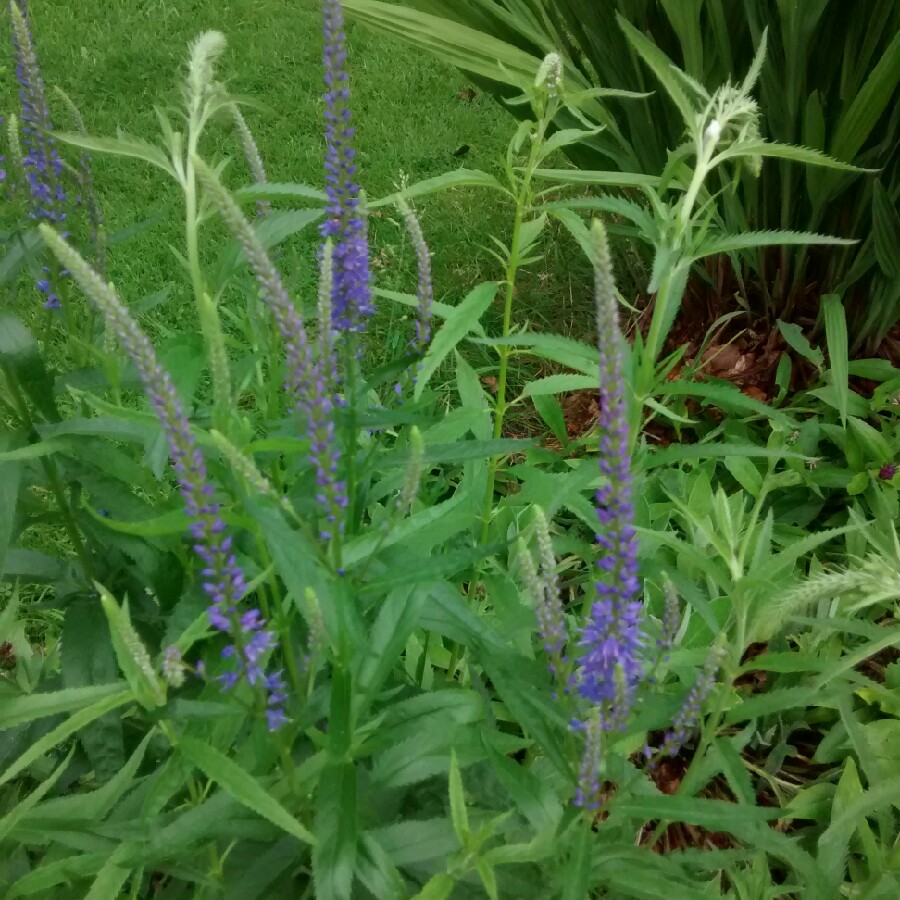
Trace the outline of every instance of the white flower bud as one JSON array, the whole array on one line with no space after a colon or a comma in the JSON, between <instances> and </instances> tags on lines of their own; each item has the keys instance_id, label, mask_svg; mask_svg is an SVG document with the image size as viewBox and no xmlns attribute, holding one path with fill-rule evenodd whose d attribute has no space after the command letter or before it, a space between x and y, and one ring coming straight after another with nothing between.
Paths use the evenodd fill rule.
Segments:
<instances>
[{"instance_id":1,"label":"white flower bud","mask_svg":"<svg viewBox=\"0 0 900 900\"><path fill-rule=\"evenodd\" d=\"M551 96L555 96L562 84L563 68L562 60L559 54L555 52L551 52L546 55L538 71L535 83L535 87L545 87Z\"/></svg>"},{"instance_id":2,"label":"white flower bud","mask_svg":"<svg viewBox=\"0 0 900 900\"><path fill-rule=\"evenodd\" d=\"M704 133L704 142L713 144L717 143L722 131L722 127L717 119L714 118L710 120Z\"/></svg>"}]
</instances>

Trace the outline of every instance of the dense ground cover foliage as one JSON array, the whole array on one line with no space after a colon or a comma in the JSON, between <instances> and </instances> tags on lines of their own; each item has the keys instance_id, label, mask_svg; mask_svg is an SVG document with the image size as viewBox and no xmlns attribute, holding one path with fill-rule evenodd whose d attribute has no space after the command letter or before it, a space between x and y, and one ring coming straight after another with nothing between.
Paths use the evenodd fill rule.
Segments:
<instances>
[{"instance_id":1,"label":"dense ground cover foliage","mask_svg":"<svg viewBox=\"0 0 900 900\"><path fill-rule=\"evenodd\" d=\"M343 7L385 13L369 0L322 0L315 41L319 102L297 131L322 174L293 175L291 152L269 159L219 30L192 35L176 93L127 131L97 131L90 96L50 95L36 3L7 4L17 95L5 111L0 332L0 883L5 898L548 897L895 897L899 886L900 721L898 485L900 372L888 359L852 353L854 323L838 291L821 297L821 336L779 319L771 383L763 393L737 385L745 347L726 313L704 333L683 341L677 315L700 267L737 253L816 246L822 254L867 254L867 246L787 223L779 230L748 227L736 174L782 166L870 183L866 163L768 139L757 94L769 76L768 35L761 29L741 72L707 87L663 63L640 30L617 39L647 61L682 118L674 131L620 129L605 107L640 108L649 98L626 86L594 85L568 58L570 34L536 55L484 39L485 72L451 52L449 61L512 86L511 142L496 166L369 178L363 66L348 51ZM116 242L103 175L133 165L166 197L167 256L157 246L129 277L123 267L152 231ZM579 271L594 323L562 336L532 299L534 287ZM450 219L459 190L492 244L476 271L456 265ZM616 284L637 236L655 250L645 289L656 301L641 313ZM596 147L614 131L634 165L583 171L559 164L558 153ZM377 263L389 222L401 226L409 264L388 273ZM409 39L446 40L402 6L388 8ZM642 159L641 139L673 142L668 163ZM577 258L546 269L549 245ZM54 129L58 108L73 126Z\"/></svg>"}]
</instances>

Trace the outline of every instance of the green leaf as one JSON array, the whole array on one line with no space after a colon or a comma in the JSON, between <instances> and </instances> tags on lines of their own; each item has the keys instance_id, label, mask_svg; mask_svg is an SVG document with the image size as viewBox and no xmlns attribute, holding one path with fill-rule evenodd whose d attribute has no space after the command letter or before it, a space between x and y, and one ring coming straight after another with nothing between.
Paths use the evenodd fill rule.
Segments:
<instances>
[{"instance_id":1,"label":"green leaf","mask_svg":"<svg viewBox=\"0 0 900 900\"><path fill-rule=\"evenodd\" d=\"M466 847L469 839L469 825L466 807L464 790L455 750L451 750L449 778L449 793L451 813L451 818L456 835L460 842L461 846Z\"/></svg>"},{"instance_id":2,"label":"green leaf","mask_svg":"<svg viewBox=\"0 0 900 900\"><path fill-rule=\"evenodd\" d=\"M327 202L327 195L323 190L309 185L298 183L288 183L267 182L245 186L232 192L234 197L239 200L253 201L286 197L299 197L323 202Z\"/></svg>"},{"instance_id":3,"label":"green leaf","mask_svg":"<svg viewBox=\"0 0 900 900\"><path fill-rule=\"evenodd\" d=\"M162 170L173 178L177 177L169 159L161 148L140 138L131 136L120 131L118 138L93 137L76 133L57 132L54 136L66 143L94 153L99 153L142 160Z\"/></svg>"},{"instance_id":4,"label":"green leaf","mask_svg":"<svg viewBox=\"0 0 900 900\"><path fill-rule=\"evenodd\" d=\"M322 209L297 209L293 210L274 210L262 218L258 218L251 224L257 236L265 249L269 249L278 245L291 236L303 230L323 217L324 213ZM219 291L246 261L243 250L236 241L231 241L220 254L213 283L215 291Z\"/></svg>"},{"instance_id":5,"label":"green leaf","mask_svg":"<svg viewBox=\"0 0 900 900\"><path fill-rule=\"evenodd\" d=\"M207 743L193 738L183 737L178 740L177 751L188 761L203 772L205 776L214 781L227 793L238 802L304 843L316 845L316 838L293 817L278 801L274 799L256 779L236 763Z\"/></svg>"},{"instance_id":6,"label":"green leaf","mask_svg":"<svg viewBox=\"0 0 900 900\"><path fill-rule=\"evenodd\" d=\"M894 36L879 62L871 70L865 82L854 97L850 106L841 117L830 149L834 155L843 159L853 159L863 146L885 110L894 101L900 77L900 30Z\"/></svg>"},{"instance_id":7,"label":"green leaf","mask_svg":"<svg viewBox=\"0 0 900 900\"><path fill-rule=\"evenodd\" d=\"M6 370L33 403L45 420L49 422L60 422L60 415L55 403L53 381L46 369L38 344L28 329L19 318L5 310L0 310L0 369Z\"/></svg>"},{"instance_id":8,"label":"green leaf","mask_svg":"<svg viewBox=\"0 0 900 900\"><path fill-rule=\"evenodd\" d=\"M65 689L49 693L24 695L4 699L0 707L0 730L22 725L41 718L67 712L87 706L104 698L119 697L123 703L134 699L125 684L113 684L79 688Z\"/></svg>"},{"instance_id":9,"label":"green leaf","mask_svg":"<svg viewBox=\"0 0 900 900\"><path fill-rule=\"evenodd\" d=\"M393 590L383 602L370 632L365 654L359 661L359 673L357 677L358 692L371 698L382 686L385 680L394 668L406 645L409 636L418 625L421 609L428 592L416 585Z\"/></svg>"},{"instance_id":10,"label":"green leaf","mask_svg":"<svg viewBox=\"0 0 900 900\"><path fill-rule=\"evenodd\" d=\"M356 862L357 834L357 776L354 764L339 762L327 767L322 774L317 793L315 827L318 842L313 852L313 869L315 884L315 896L321 900L343 900L350 897Z\"/></svg>"},{"instance_id":11,"label":"green leaf","mask_svg":"<svg viewBox=\"0 0 900 900\"><path fill-rule=\"evenodd\" d=\"M474 288L447 319L435 335L420 366L414 391L414 398L419 401L429 380L447 356L457 345L462 338L479 324L481 317L491 304L497 294L498 284L494 282L487 282Z\"/></svg>"},{"instance_id":12,"label":"green leaf","mask_svg":"<svg viewBox=\"0 0 900 900\"><path fill-rule=\"evenodd\" d=\"M410 819L388 826L372 830L369 833L378 843L397 867L410 866L433 860L443 861L460 848L450 822L445 818L422 820Z\"/></svg>"},{"instance_id":13,"label":"green leaf","mask_svg":"<svg viewBox=\"0 0 900 900\"><path fill-rule=\"evenodd\" d=\"M597 171L574 169L536 169L533 174L537 177L558 183L584 185L599 186L630 187L656 186L659 181L658 177L638 173L611 171Z\"/></svg>"},{"instance_id":14,"label":"green leaf","mask_svg":"<svg viewBox=\"0 0 900 900\"><path fill-rule=\"evenodd\" d=\"M84 900L110 900L110 898L119 898L121 890L131 873L131 866L121 864L132 853L134 845L129 843L121 844L117 851L112 854L97 875Z\"/></svg>"},{"instance_id":15,"label":"green leaf","mask_svg":"<svg viewBox=\"0 0 900 900\"><path fill-rule=\"evenodd\" d=\"M883 273L892 279L900 278L900 213L890 199L880 180L876 180L873 185L872 210L872 231L876 258Z\"/></svg>"},{"instance_id":16,"label":"green leaf","mask_svg":"<svg viewBox=\"0 0 900 900\"><path fill-rule=\"evenodd\" d=\"M103 610L96 597L77 597L67 608L62 634L61 669L63 684L66 688L76 688L94 684L113 683L117 680L116 660ZM110 713L78 730L78 736L86 752L99 782L106 783L126 764L121 718Z\"/></svg>"},{"instance_id":17,"label":"green leaf","mask_svg":"<svg viewBox=\"0 0 900 900\"><path fill-rule=\"evenodd\" d=\"M692 259L697 260L710 256L766 246L807 245L826 245L849 246L856 244L856 240L846 239L810 232L770 230L768 231L751 231L733 235L718 235L706 239L692 252Z\"/></svg>"},{"instance_id":18,"label":"green leaf","mask_svg":"<svg viewBox=\"0 0 900 900\"><path fill-rule=\"evenodd\" d=\"M659 794L645 797L630 797L612 805L611 815L647 820L661 819L700 826L711 830L730 832L737 823L765 822L779 817L780 810L762 807L741 805L726 801L706 798L696 798Z\"/></svg>"},{"instance_id":19,"label":"green leaf","mask_svg":"<svg viewBox=\"0 0 900 900\"><path fill-rule=\"evenodd\" d=\"M404 5L399 6L374 0L344 0L343 5L347 13L360 21L385 33L390 34L439 57L451 65L486 78L523 89L532 84L541 63L540 59L492 35L448 19L414 10ZM583 79L578 79L579 86L589 87Z\"/></svg>"},{"instance_id":20,"label":"green leaf","mask_svg":"<svg viewBox=\"0 0 900 900\"><path fill-rule=\"evenodd\" d=\"M183 509L177 509L150 519L139 522L129 522L119 521L106 516L101 516L87 501L83 501L82 506L97 522L115 532L140 537L158 537L186 533L190 524L190 520Z\"/></svg>"},{"instance_id":21,"label":"green leaf","mask_svg":"<svg viewBox=\"0 0 900 900\"><path fill-rule=\"evenodd\" d=\"M53 787L69 765L75 748L73 747L59 766L33 792L23 799L19 800L15 805L0 821L0 843L3 843L7 836L15 829L18 824L40 801Z\"/></svg>"},{"instance_id":22,"label":"green leaf","mask_svg":"<svg viewBox=\"0 0 900 900\"><path fill-rule=\"evenodd\" d=\"M727 159L751 156L759 156L783 159L821 167L859 173L874 173L878 170L860 168L811 148L761 140L738 141L725 148L714 157L712 164L716 165Z\"/></svg>"},{"instance_id":23,"label":"green leaf","mask_svg":"<svg viewBox=\"0 0 900 900\"><path fill-rule=\"evenodd\" d=\"M823 368L825 360L822 350L817 347L812 347L800 328L796 323L787 323L777 319L778 329L789 346L819 369Z\"/></svg>"},{"instance_id":24,"label":"green leaf","mask_svg":"<svg viewBox=\"0 0 900 900\"><path fill-rule=\"evenodd\" d=\"M566 392L580 390L597 390L599 386L599 374L595 376L576 374L558 374L537 379L528 383L523 391L521 396L533 397L541 395L554 395Z\"/></svg>"},{"instance_id":25,"label":"green leaf","mask_svg":"<svg viewBox=\"0 0 900 900\"><path fill-rule=\"evenodd\" d=\"M569 437L563 411L555 396L538 393L532 397L533 405L541 418L563 447L569 444Z\"/></svg>"},{"instance_id":26,"label":"green leaf","mask_svg":"<svg viewBox=\"0 0 900 900\"><path fill-rule=\"evenodd\" d=\"M509 194L508 190L493 176L478 170L470 170L462 168L423 180L385 197L368 203L368 208L376 208L382 206L395 204L398 199L413 199L443 190L460 187L477 187L488 188Z\"/></svg>"},{"instance_id":27,"label":"green leaf","mask_svg":"<svg viewBox=\"0 0 900 900\"><path fill-rule=\"evenodd\" d=\"M0 518L0 577L4 572L4 565L8 547L12 538L15 522L23 466L17 462L0 462L0 509L4 510L4 514ZM10 433L0 433L0 451L8 451L20 438Z\"/></svg>"},{"instance_id":28,"label":"green leaf","mask_svg":"<svg viewBox=\"0 0 900 900\"><path fill-rule=\"evenodd\" d=\"M656 389L658 394L665 396L685 396L699 398L728 412L753 412L787 425L791 421L784 413L767 404L746 395L732 384L724 381L691 382L681 379L671 381L662 381Z\"/></svg>"},{"instance_id":29,"label":"green leaf","mask_svg":"<svg viewBox=\"0 0 900 900\"><path fill-rule=\"evenodd\" d=\"M732 456L754 457L779 459L784 458L803 458L801 454L749 444L712 443L708 444L674 445L644 454L641 459L641 469L648 470L682 461L712 458L726 458Z\"/></svg>"},{"instance_id":30,"label":"green leaf","mask_svg":"<svg viewBox=\"0 0 900 900\"><path fill-rule=\"evenodd\" d=\"M599 353L596 348L573 339L551 334L542 334L522 333L503 338L473 339L474 343L496 346L505 346L520 347L529 350L531 354L558 362L576 371L595 378L599 369Z\"/></svg>"},{"instance_id":31,"label":"green leaf","mask_svg":"<svg viewBox=\"0 0 900 900\"><path fill-rule=\"evenodd\" d=\"M676 75L677 68L669 57L648 38L624 18L618 12L616 16L619 26L628 40L668 93L678 108L686 127L693 128L695 112L694 105L685 90L683 83Z\"/></svg>"},{"instance_id":32,"label":"green leaf","mask_svg":"<svg viewBox=\"0 0 900 900\"><path fill-rule=\"evenodd\" d=\"M834 294L822 295L821 302L824 316L830 369L838 400L839 410L842 424L846 425L849 399L848 372L848 363L849 357L847 328L843 305L839 296Z\"/></svg>"},{"instance_id":33,"label":"green leaf","mask_svg":"<svg viewBox=\"0 0 900 900\"><path fill-rule=\"evenodd\" d=\"M284 837L266 849L234 876L229 877L225 886L225 900L269 900L272 896L272 885L297 863L297 849L294 840L289 837Z\"/></svg>"},{"instance_id":34,"label":"green leaf","mask_svg":"<svg viewBox=\"0 0 900 900\"><path fill-rule=\"evenodd\" d=\"M575 831L574 847L566 867L566 876L563 889L562 900L585 900L589 895L591 868L591 853L593 833L589 823L578 818L573 827Z\"/></svg>"}]
</instances>

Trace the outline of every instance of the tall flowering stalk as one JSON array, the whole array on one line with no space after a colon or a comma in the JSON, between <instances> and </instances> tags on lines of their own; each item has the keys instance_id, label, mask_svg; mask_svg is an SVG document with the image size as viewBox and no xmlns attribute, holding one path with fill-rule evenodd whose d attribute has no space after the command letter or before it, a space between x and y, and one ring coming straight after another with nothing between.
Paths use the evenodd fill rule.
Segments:
<instances>
[{"instance_id":1,"label":"tall flowering stalk","mask_svg":"<svg viewBox=\"0 0 900 900\"><path fill-rule=\"evenodd\" d=\"M321 537L326 540L342 529L343 511L347 504L345 485L338 478L339 458L334 422L335 397L330 389L335 370L331 343L319 343L326 348L318 359L314 358L302 315L292 302L276 268L241 210L210 168L197 156L193 161L197 176L240 245L253 271L265 302L271 310L286 351L287 374L285 387L292 407L297 407L306 415L308 436L310 441L310 459L316 470L316 500L323 512L326 524L320 530Z\"/></svg>"},{"instance_id":2,"label":"tall flowering stalk","mask_svg":"<svg viewBox=\"0 0 900 900\"><path fill-rule=\"evenodd\" d=\"M366 320L373 310L370 280L369 253L366 224L361 205L360 189L356 181L357 168L352 140L356 132L351 124L349 78L346 68L346 53L343 10L340 0L322 0L324 40L324 107L326 147L325 176L328 203L326 208L327 218L321 228L322 236L333 240L332 321L338 331L360 332L364 329Z\"/></svg>"},{"instance_id":3,"label":"tall flowering stalk","mask_svg":"<svg viewBox=\"0 0 900 900\"><path fill-rule=\"evenodd\" d=\"M149 401L163 429L187 514L191 520L190 530L195 543L193 548L203 562L203 589L209 600L208 615L212 627L229 635L233 642L224 648L223 657L232 661L232 669L220 678L226 689L243 680L266 694L266 719L273 731L285 721L283 684L279 675L265 675L262 657L276 646L276 640L257 608L240 610L238 606L247 588L244 575L238 564L208 477L204 459L193 437L189 423L170 376L161 366L150 342L111 287L103 281L84 259L47 225L41 224L40 229L43 239L105 318L109 329L120 343L137 370Z\"/></svg>"},{"instance_id":4,"label":"tall flowering stalk","mask_svg":"<svg viewBox=\"0 0 900 900\"><path fill-rule=\"evenodd\" d=\"M10 0L9 5L12 27L12 36L19 97L24 170L30 196L29 214L33 219L61 223L66 217L63 207L65 196L61 179L63 165L52 135L53 128L44 83L36 53L26 9L20 0Z\"/></svg>"},{"instance_id":5,"label":"tall flowering stalk","mask_svg":"<svg viewBox=\"0 0 900 900\"><path fill-rule=\"evenodd\" d=\"M619 731L625 726L637 686L642 677L644 640L640 623L641 603L636 599L639 588L637 573L637 543L634 527L627 414L624 396L620 333L615 285L607 236L603 224L595 220L592 230L595 276L596 321L600 353L600 430L599 459L604 482L595 495L599 522L596 542L600 551L597 563L596 597L579 641L581 652L576 678L579 694L594 707L597 725L603 732ZM592 792L597 777L590 760L585 759L577 801L584 806L597 801ZM592 759L596 757L596 734L589 741Z\"/></svg>"}]
</instances>

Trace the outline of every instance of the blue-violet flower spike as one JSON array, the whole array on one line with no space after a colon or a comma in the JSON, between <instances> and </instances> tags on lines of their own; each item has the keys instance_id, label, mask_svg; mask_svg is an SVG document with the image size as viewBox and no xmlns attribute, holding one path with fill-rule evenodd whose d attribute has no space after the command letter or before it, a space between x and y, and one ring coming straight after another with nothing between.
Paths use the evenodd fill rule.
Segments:
<instances>
[{"instance_id":1,"label":"blue-violet flower spike","mask_svg":"<svg viewBox=\"0 0 900 900\"><path fill-rule=\"evenodd\" d=\"M355 150L351 144L356 131L351 124L349 78L346 67L346 51L343 10L340 0L322 0L324 43L323 55L325 90L324 94L326 151L325 176L327 197L326 219L321 228L322 236L333 238L332 318L336 331L363 331L366 320L373 310L371 291L368 238L356 176Z\"/></svg>"},{"instance_id":2,"label":"blue-violet flower spike","mask_svg":"<svg viewBox=\"0 0 900 900\"><path fill-rule=\"evenodd\" d=\"M630 467L629 432L623 388L621 349L622 338L618 322L617 298L607 237L601 222L595 220L592 231L594 255L597 328L600 353L600 383L599 462L604 481L596 496L599 524L596 540L600 552L597 564L596 597L579 641L581 652L576 680L579 694L599 711L599 720L604 731L618 731L625 727L636 688L643 675L642 653L644 642L640 621L641 603L636 599L639 588L637 573L637 541L633 523L632 482Z\"/></svg>"}]
</instances>

